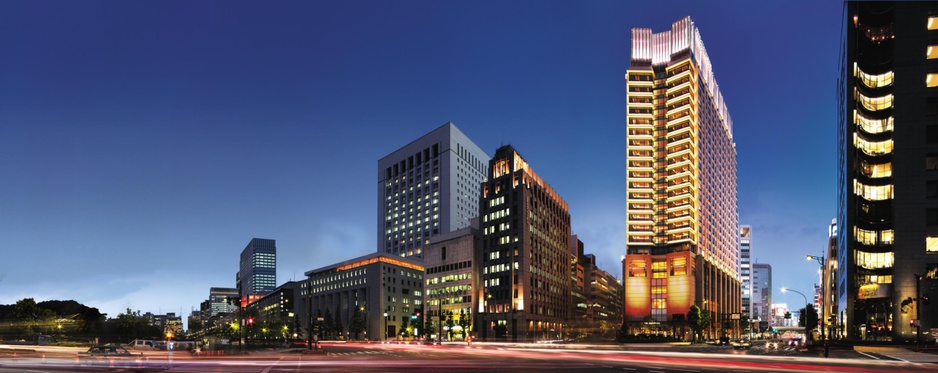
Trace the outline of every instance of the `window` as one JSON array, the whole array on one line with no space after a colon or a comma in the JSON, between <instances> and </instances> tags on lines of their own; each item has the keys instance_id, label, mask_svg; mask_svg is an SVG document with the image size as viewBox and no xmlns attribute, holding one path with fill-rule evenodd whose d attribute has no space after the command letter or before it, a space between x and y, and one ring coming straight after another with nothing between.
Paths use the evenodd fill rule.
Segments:
<instances>
[{"instance_id":1,"label":"window","mask_svg":"<svg viewBox=\"0 0 938 373\"><path fill-rule=\"evenodd\" d=\"M926 87L938 87L938 74L934 73L928 73L926 76Z\"/></svg>"},{"instance_id":2,"label":"window","mask_svg":"<svg viewBox=\"0 0 938 373\"><path fill-rule=\"evenodd\" d=\"M925 165L925 169L928 170L938 170L938 153L931 153L926 155Z\"/></svg>"},{"instance_id":3,"label":"window","mask_svg":"<svg viewBox=\"0 0 938 373\"><path fill-rule=\"evenodd\" d=\"M926 58L927 59L934 59L938 58L938 45L930 45L927 47Z\"/></svg>"},{"instance_id":4,"label":"window","mask_svg":"<svg viewBox=\"0 0 938 373\"><path fill-rule=\"evenodd\" d=\"M929 18L928 16L927 26L927 30L938 30L938 16L930 16Z\"/></svg>"},{"instance_id":5,"label":"window","mask_svg":"<svg viewBox=\"0 0 938 373\"><path fill-rule=\"evenodd\" d=\"M938 198L938 181L933 180L929 180L927 181L926 182L926 197L929 198Z\"/></svg>"},{"instance_id":6,"label":"window","mask_svg":"<svg viewBox=\"0 0 938 373\"><path fill-rule=\"evenodd\" d=\"M938 115L938 97L930 97L926 98L926 114L929 115Z\"/></svg>"},{"instance_id":7,"label":"window","mask_svg":"<svg viewBox=\"0 0 938 373\"><path fill-rule=\"evenodd\" d=\"M938 125L931 125L925 127L925 144L938 144Z\"/></svg>"},{"instance_id":8,"label":"window","mask_svg":"<svg viewBox=\"0 0 938 373\"><path fill-rule=\"evenodd\" d=\"M929 226L938 226L938 208L928 208L930 209L926 209L926 224Z\"/></svg>"},{"instance_id":9,"label":"window","mask_svg":"<svg viewBox=\"0 0 938 373\"><path fill-rule=\"evenodd\" d=\"M938 253L938 236L929 236L927 237L926 238L926 253L928 253L933 254Z\"/></svg>"}]
</instances>

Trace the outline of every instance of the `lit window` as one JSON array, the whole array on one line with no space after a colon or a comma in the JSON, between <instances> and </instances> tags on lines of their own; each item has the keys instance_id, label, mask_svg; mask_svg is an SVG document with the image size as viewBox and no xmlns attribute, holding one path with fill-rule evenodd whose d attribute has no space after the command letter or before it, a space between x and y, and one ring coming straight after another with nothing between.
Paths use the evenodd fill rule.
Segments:
<instances>
[{"instance_id":1,"label":"lit window","mask_svg":"<svg viewBox=\"0 0 938 373\"><path fill-rule=\"evenodd\" d=\"M877 134L893 130L894 126L894 120L892 116L884 119L871 119L866 117L854 110L854 120L857 125L866 132L872 134Z\"/></svg>"},{"instance_id":2,"label":"lit window","mask_svg":"<svg viewBox=\"0 0 938 373\"><path fill-rule=\"evenodd\" d=\"M892 84L894 79L894 73L891 71L877 75L868 74L860 69L858 67L856 63L854 63L854 73L855 77L859 78L864 85L871 88L877 88L887 86Z\"/></svg>"},{"instance_id":3,"label":"lit window","mask_svg":"<svg viewBox=\"0 0 938 373\"><path fill-rule=\"evenodd\" d=\"M855 132L854 137L854 143L855 147L861 150L867 155L876 156L890 154L893 149L893 139L878 142L868 141L859 136Z\"/></svg>"},{"instance_id":4,"label":"lit window","mask_svg":"<svg viewBox=\"0 0 938 373\"><path fill-rule=\"evenodd\" d=\"M926 58L929 59L934 59L938 58L938 45L929 45L927 48Z\"/></svg>"},{"instance_id":5,"label":"lit window","mask_svg":"<svg viewBox=\"0 0 938 373\"><path fill-rule=\"evenodd\" d=\"M938 86L938 74L932 73L928 73L926 79L926 87L930 87L929 88Z\"/></svg>"},{"instance_id":6,"label":"lit window","mask_svg":"<svg viewBox=\"0 0 938 373\"><path fill-rule=\"evenodd\" d=\"M870 164L866 162L861 162L859 167L862 174L868 177L873 178L882 178L891 176L891 163L879 164Z\"/></svg>"},{"instance_id":7,"label":"lit window","mask_svg":"<svg viewBox=\"0 0 938 373\"><path fill-rule=\"evenodd\" d=\"M929 236L927 237L926 238L926 253L938 253L938 236Z\"/></svg>"},{"instance_id":8,"label":"lit window","mask_svg":"<svg viewBox=\"0 0 938 373\"><path fill-rule=\"evenodd\" d=\"M857 91L856 94L856 98L862 105L865 109L872 111L876 111L891 108L893 104L893 94L888 94L881 97L868 97ZM936 79L936 84L938 84L938 79Z\"/></svg>"},{"instance_id":9,"label":"lit window","mask_svg":"<svg viewBox=\"0 0 938 373\"><path fill-rule=\"evenodd\" d=\"M894 261L894 253L890 252L882 253L870 253L857 250L857 265L862 268L871 269L892 268Z\"/></svg>"},{"instance_id":10,"label":"lit window","mask_svg":"<svg viewBox=\"0 0 938 373\"><path fill-rule=\"evenodd\" d=\"M928 30L938 30L938 16L932 16L928 18L927 27Z\"/></svg>"},{"instance_id":11,"label":"lit window","mask_svg":"<svg viewBox=\"0 0 938 373\"><path fill-rule=\"evenodd\" d=\"M854 187L854 193L859 196L860 196L869 201L876 201L892 199L893 197L893 185L873 186L865 185L855 180Z\"/></svg>"}]
</instances>

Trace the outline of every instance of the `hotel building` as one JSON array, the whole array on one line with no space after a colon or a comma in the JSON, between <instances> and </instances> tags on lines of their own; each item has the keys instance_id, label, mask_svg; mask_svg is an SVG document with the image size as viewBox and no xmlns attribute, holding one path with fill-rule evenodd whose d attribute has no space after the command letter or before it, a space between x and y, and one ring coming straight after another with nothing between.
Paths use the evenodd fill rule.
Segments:
<instances>
[{"instance_id":1,"label":"hotel building","mask_svg":"<svg viewBox=\"0 0 938 373\"><path fill-rule=\"evenodd\" d=\"M761 330L772 326L772 307L773 303L772 294L772 269L769 264L761 263L753 263L752 268L751 309L751 319L758 320L762 323Z\"/></svg>"},{"instance_id":2,"label":"hotel building","mask_svg":"<svg viewBox=\"0 0 938 373\"><path fill-rule=\"evenodd\" d=\"M741 284L738 266L739 259L736 166L736 152L732 134L732 123L699 32L689 16L672 23L672 30L654 33L648 28L631 29L631 63L626 75L627 99L627 251L623 269L625 285L625 321L636 331L649 319L659 323L683 320L691 305L696 305L709 314L715 325L721 325L741 312Z\"/></svg>"},{"instance_id":3,"label":"hotel building","mask_svg":"<svg viewBox=\"0 0 938 373\"><path fill-rule=\"evenodd\" d=\"M483 151L452 123L447 123L382 158L378 162L378 219L377 224L378 252L413 258L419 261L431 236L456 230L469 226L470 220L478 215L479 187L486 175L489 156Z\"/></svg>"},{"instance_id":4,"label":"hotel building","mask_svg":"<svg viewBox=\"0 0 938 373\"><path fill-rule=\"evenodd\" d=\"M478 289L477 335L484 339L519 340L558 339L573 313L571 296L570 249L571 229L567 203L538 175L512 146L508 145L498 149L489 164L489 178L482 186L479 210L481 230L483 235L480 263L482 287Z\"/></svg>"},{"instance_id":5,"label":"hotel building","mask_svg":"<svg viewBox=\"0 0 938 373\"><path fill-rule=\"evenodd\" d=\"M938 2L883 2L849 1L845 3L841 70L838 85L838 198L836 252L837 327L840 335L857 340L894 340L931 339L929 329L938 327L938 309L922 297L927 294L936 294L938 287L938 128Z\"/></svg>"}]
</instances>

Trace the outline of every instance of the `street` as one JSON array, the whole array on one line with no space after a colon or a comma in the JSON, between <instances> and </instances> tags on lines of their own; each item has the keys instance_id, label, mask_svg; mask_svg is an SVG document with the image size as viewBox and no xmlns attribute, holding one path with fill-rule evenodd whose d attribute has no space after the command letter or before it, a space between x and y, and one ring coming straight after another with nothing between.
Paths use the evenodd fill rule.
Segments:
<instances>
[{"instance_id":1,"label":"street","mask_svg":"<svg viewBox=\"0 0 938 373\"><path fill-rule=\"evenodd\" d=\"M605 346L569 345L519 345L474 343L471 347L461 344L451 344L440 346L397 344L326 344L322 354L305 354L298 350L274 351L258 351L242 356L223 356L193 357L185 353L148 352L140 355L134 367L78 366L75 352L65 349L12 353L0 347L0 372L64 372L125 371L269 373L274 372L440 372L534 372L541 371L564 372L647 372L651 373L756 372L800 372L809 371L850 372L924 372L938 370L938 364L909 362L853 351L837 351L826 359L792 349L768 350L756 345L750 350L736 350L723 346L696 345L692 346L650 345L626 346L622 349L609 349Z\"/></svg>"}]
</instances>

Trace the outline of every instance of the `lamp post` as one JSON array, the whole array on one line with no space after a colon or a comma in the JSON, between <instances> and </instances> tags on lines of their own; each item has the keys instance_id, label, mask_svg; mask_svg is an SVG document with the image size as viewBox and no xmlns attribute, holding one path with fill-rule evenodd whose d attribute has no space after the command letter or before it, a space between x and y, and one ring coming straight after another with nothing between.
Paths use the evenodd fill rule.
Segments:
<instances>
[{"instance_id":1,"label":"lamp post","mask_svg":"<svg viewBox=\"0 0 938 373\"><path fill-rule=\"evenodd\" d=\"M822 340L826 340L825 332L827 320L824 316L824 309L828 308L824 303L829 299L825 294L827 290L827 286L825 285L825 281L828 275L825 272L825 255L817 256L811 255L807 255L805 260L816 260L820 266L822 275L821 284L822 287L821 294L822 299L820 303L822 308L819 312L819 317L820 321L821 331Z\"/></svg>"},{"instance_id":2,"label":"lamp post","mask_svg":"<svg viewBox=\"0 0 938 373\"><path fill-rule=\"evenodd\" d=\"M387 342L388 336L388 330L387 326L388 314L386 311L384 314L384 335L385 343Z\"/></svg>"},{"instance_id":3,"label":"lamp post","mask_svg":"<svg viewBox=\"0 0 938 373\"><path fill-rule=\"evenodd\" d=\"M807 297L802 293L796 290L790 289L784 287L781 289L782 293L785 293L789 291L794 292L801 295L804 298L806 307L805 308L804 316L805 320L805 331L807 334L807 308L808 304Z\"/></svg>"}]
</instances>

